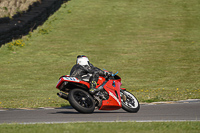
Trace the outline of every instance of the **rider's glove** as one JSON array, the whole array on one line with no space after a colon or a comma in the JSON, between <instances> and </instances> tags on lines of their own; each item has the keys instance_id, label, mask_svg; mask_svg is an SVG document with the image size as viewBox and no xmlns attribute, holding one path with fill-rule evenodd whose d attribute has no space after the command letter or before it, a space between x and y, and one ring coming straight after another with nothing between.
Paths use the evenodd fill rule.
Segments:
<instances>
[{"instance_id":1,"label":"rider's glove","mask_svg":"<svg viewBox=\"0 0 200 133\"><path fill-rule=\"evenodd\" d=\"M112 74L112 72L105 71L105 73L104 71L105 76L111 76Z\"/></svg>"}]
</instances>

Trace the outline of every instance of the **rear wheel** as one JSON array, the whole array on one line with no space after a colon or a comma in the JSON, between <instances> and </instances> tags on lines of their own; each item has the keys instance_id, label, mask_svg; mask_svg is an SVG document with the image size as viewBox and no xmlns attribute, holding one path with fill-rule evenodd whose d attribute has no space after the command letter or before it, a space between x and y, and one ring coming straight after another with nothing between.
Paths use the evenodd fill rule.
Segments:
<instances>
[{"instance_id":1,"label":"rear wheel","mask_svg":"<svg viewBox=\"0 0 200 133\"><path fill-rule=\"evenodd\" d=\"M125 111L133 113L137 113L139 111L140 107L139 103L137 99L134 95L127 91L121 90L120 91L121 100L122 104L122 107Z\"/></svg>"},{"instance_id":2,"label":"rear wheel","mask_svg":"<svg viewBox=\"0 0 200 133\"><path fill-rule=\"evenodd\" d=\"M93 113L93 112L95 108L95 103L93 97L87 92L81 89L74 89L70 91L68 97L68 99L72 107L78 111L78 112L83 113Z\"/></svg>"}]
</instances>

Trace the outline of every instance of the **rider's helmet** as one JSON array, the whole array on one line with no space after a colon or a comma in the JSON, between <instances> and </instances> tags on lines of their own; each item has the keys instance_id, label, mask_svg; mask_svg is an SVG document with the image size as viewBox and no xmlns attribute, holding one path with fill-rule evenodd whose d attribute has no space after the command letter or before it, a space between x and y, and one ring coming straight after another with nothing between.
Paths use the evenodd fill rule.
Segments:
<instances>
[{"instance_id":1,"label":"rider's helmet","mask_svg":"<svg viewBox=\"0 0 200 133\"><path fill-rule=\"evenodd\" d=\"M84 55L78 55L77 58L77 64L82 65L80 66L89 65L89 59Z\"/></svg>"}]
</instances>

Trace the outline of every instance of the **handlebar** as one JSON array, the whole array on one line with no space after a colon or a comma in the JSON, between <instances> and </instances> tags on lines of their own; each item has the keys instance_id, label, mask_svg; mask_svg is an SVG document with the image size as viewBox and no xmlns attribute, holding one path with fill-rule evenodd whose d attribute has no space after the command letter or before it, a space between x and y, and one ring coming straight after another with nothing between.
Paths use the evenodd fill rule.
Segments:
<instances>
[{"instance_id":1,"label":"handlebar","mask_svg":"<svg viewBox=\"0 0 200 133\"><path fill-rule=\"evenodd\" d=\"M111 76L113 76L113 77L119 73L117 71L114 75L112 72Z\"/></svg>"},{"instance_id":2,"label":"handlebar","mask_svg":"<svg viewBox=\"0 0 200 133\"><path fill-rule=\"evenodd\" d=\"M106 75L106 77L105 77L107 80L112 77L114 78L118 73L118 71L115 73L110 72L104 69L103 70L105 71L111 74Z\"/></svg>"}]
</instances>

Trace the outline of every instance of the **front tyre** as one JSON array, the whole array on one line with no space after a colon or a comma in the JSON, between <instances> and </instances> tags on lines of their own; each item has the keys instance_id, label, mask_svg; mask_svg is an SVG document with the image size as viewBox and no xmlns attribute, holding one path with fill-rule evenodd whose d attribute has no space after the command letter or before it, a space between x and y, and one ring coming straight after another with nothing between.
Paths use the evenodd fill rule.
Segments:
<instances>
[{"instance_id":1,"label":"front tyre","mask_svg":"<svg viewBox=\"0 0 200 133\"><path fill-rule=\"evenodd\" d=\"M79 89L74 89L70 91L68 97L69 102L74 109L81 113L93 113L94 109L95 109L95 105L93 97L87 92L83 90Z\"/></svg>"},{"instance_id":2,"label":"front tyre","mask_svg":"<svg viewBox=\"0 0 200 133\"><path fill-rule=\"evenodd\" d=\"M122 107L125 111L133 113L137 113L139 110L140 109L140 105L137 99L134 95L127 91L121 90L120 91L121 100L122 104Z\"/></svg>"}]
</instances>

